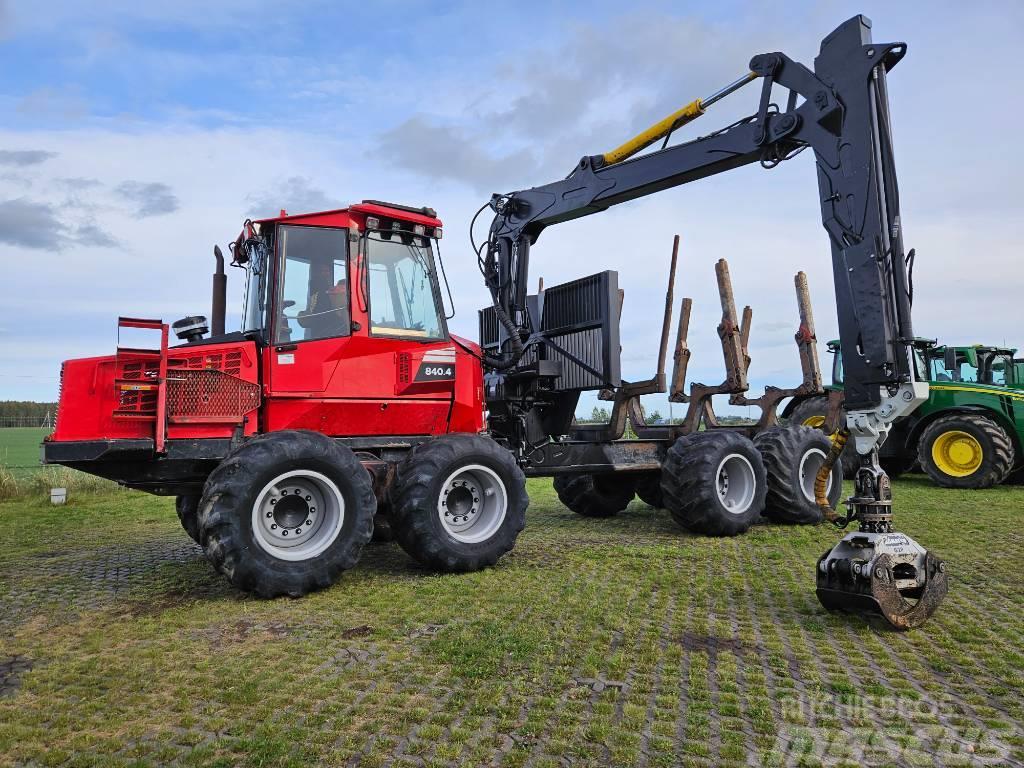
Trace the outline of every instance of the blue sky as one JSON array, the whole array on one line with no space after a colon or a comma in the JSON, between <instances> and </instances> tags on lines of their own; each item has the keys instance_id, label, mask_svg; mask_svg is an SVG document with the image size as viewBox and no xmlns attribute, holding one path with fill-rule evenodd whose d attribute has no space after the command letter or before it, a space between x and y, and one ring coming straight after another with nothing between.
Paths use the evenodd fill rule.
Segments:
<instances>
[{"instance_id":1,"label":"blue sky","mask_svg":"<svg viewBox=\"0 0 1024 768\"><path fill-rule=\"evenodd\" d=\"M245 216L284 207L295 213L372 197L434 206L446 223L444 254L456 297L456 331L474 337L476 309L486 302L465 236L470 216L490 195L563 177L581 155L604 151L668 112L740 75L754 53L779 49L809 64L823 35L857 11L874 19L876 40L906 40L910 53L889 79L907 244L918 248L916 331L953 342L1024 342L1016 309L1024 284L1019 258L1022 161L1015 128L1021 116L1018 54L1024 37L1024 5L1014 2L827 2L765 3L475 3L103 2L0 2L0 258L7 273L0 290L0 399L54 397L61 358L111 352L118 313L171 319L208 308L212 243L232 240ZM677 294L694 296L692 376L711 384L721 379L713 262L724 255L731 263L738 301L754 305L753 386L796 382L794 272L808 271L822 341L835 335L828 246L818 215L812 160L804 156L768 173L755 166L551 229L534 250L534 273L550 284L604 268L617 268L627 296L623 318L624 369L633 378L650 375L672 234L683 235L683 263ZM689 133L707 132L755 109L756 93L742 92L710 112ZM241 282L231 281L229 303L237 309Z\"/></svg>"}]
</instances>

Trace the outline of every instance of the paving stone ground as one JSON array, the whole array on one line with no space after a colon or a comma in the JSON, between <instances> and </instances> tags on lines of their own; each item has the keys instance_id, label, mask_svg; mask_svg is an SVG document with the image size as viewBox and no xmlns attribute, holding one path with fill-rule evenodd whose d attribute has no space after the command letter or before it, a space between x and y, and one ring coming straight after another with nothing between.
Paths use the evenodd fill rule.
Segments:
<instances>
[{"instance_id":1,"label":"paving stone ground","mask_svg":"<svg viewBox=\"0 0 1024 768\"><path fill-rule=\"evenodd\" d=\"M951 592L938 615L922 630L897 635L876 622L824 613L813 595L813 563L840 535L830 527L760 526L735 539L706 539L682 533L665 514L636 502L615 520L584 520L559 505L546 481L532 481L528 525L515 551L492 570L464 576L426 573L393 544L367 546L358 567L333 588L300 600L261 601L236 593L216 574L178 526L171 501L127 492L80 496L61 509L37 501L0 503L0 765L498 766L941 765L1024 765L1023 487L964 492L935 489L912 477L896 483L898 526L948 560Z\"/></svg>"}]
</instances>

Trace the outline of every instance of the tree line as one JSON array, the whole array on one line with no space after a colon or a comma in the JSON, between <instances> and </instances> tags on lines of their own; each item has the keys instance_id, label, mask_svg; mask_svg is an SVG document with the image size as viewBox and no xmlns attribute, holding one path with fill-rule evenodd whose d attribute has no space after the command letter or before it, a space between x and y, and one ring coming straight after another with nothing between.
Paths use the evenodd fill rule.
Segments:
<instances>
[{"instance_id":1,"label":"tree line","mask_svg":"<svg viewBox=\"0 0 1024 768\"><path fill-rule=\"evenodd\" d=\"M56 403L50 402L18 401L0 401L0 418L12 418L39 419L40 421L46 417L47 413L54 414L56 410Z\"/></svg>"}]
</instances>

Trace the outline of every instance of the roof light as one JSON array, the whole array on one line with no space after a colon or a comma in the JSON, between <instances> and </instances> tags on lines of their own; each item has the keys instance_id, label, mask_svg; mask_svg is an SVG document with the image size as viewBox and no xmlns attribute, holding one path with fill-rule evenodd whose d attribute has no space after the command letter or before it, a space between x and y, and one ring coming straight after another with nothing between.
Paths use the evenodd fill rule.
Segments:
<instances>
[{"instance_id":1,"label":"roof light","mask_svg":"<svg viewBox=\"0 0 1024 768\"><path fill-rule=\"evenodd\" d=\"M434 238L438 240L442 239L442 227L436 227L433 234Z\"/></svg>"},{"instance_id":2,"label":"roof light","mask_svg":"<svg viewBox=\"0 0 1024 768\"><path fill-rule=\"evenodd\" d=\"M421 224L415 224L413 227L413 233L416 235L425 236L426 230L425 226Z\"/></svg>"},{"instance_id":3,"label":"roof light","mask_svg":"<svg viewBox=\"0 0 1024 768\"><path fill-rule=\"evenodd\" d=\"M379 219L375 217L366 217L365 223L367 229L378 229L380 225Z\"/></svg>"},{"instance_id":4,"label":"roof light","mask_svg":"<svg viewBox=\"0 0 1024 768\"><path fill-rule=\"evenodd\" d=\"M400 230L401 228L401 222L394 220L391 227L394 230Z\"/></svg>"}]
</instances>

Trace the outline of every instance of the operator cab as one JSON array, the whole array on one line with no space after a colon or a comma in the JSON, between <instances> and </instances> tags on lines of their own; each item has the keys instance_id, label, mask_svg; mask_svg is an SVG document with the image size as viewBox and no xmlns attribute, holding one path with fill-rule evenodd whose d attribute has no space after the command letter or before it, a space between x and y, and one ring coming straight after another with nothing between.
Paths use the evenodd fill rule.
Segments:
<instances>
[{"instance_id":1,"label":"operator cab","mask_svg":"<svg viewBox=\"0 0 1024 768\"><path fill-rule=\"evenodd\" d=\"M432 209L367 201L345 209L292 216L283 211L279 217L247 222L232 247L233 265L247 270L243 332L265 344L280 345L355 335L435 341L448 338L435 257L436 242L442 237L441 223Z\"/></svg>"}]
</instances>

